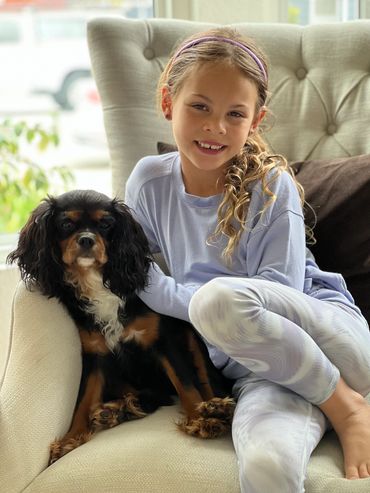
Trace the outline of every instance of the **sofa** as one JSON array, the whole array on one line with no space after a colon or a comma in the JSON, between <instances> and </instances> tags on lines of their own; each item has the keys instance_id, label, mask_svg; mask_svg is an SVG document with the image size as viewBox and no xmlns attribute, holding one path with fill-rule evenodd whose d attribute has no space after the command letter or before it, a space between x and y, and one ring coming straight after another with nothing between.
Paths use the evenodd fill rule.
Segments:
<instances>
[{"instance_id":1,"label":"sofa","mask_svg":"<svg viewBox=\"0 0 370 493\"><path fill-rule=\"evenodd\" d=\"M1 327L3 344L0 350L0 426L0 491L5 493L111 493L115 492L138 493L239 493L238 467L230 435L207 441L181 434L174 424L180 413L179 405L162 408L144 419L125 423L97 435L91 440L47 468L49 443L68 430L76 399L81 371L80 343L76 328L63 307L54 299L47 299L35 291L29 292L20 281L13 296L11 322ZM328 25L302 26L275 24L235 24L237 28L255 38L263 47L270 59L270 120L267 125L265 137L272 149L285 155L295 168L308 188L320 231L316 254L324 259L325 266L338 267L356 292L356 298L366 311L369 301L369 220L370 174L370 21L353 21ZM113 174L113 195L124 196L124 184L131 170L140 157L157 152L159 142L173 145L170 125L157 111L155 99L156 82L170 52L178 41L191 33L208 28L209 24L169 19L127 20L120 18L97 18L88 24L88 40L94 76L101 98ZM310 459L305 486L307 493L369 493L370 479L350 481L343 478L343 458L337 438L332 430L326 434ZM343 222L339 219L349 210L352 215Z\"/></svg>"}]
</instances>

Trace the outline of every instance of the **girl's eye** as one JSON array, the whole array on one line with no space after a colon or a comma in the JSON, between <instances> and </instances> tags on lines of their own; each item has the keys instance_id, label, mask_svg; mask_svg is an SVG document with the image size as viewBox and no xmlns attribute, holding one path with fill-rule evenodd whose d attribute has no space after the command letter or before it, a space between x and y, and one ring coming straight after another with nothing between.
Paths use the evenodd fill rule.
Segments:
<instances>
[{"instance_id":1,"label":"girl's eye","mask_svg":"<svg viewBox=\"0 0 370 493\"><path fill-rule=\"evenodd\" d=\"M241 113L236 111L232 111L228 114L230 114L230 116L238 118L242 118L245 116Z\"/></svg>"},{"instance_id":2,"label":"girl's eye","mask_svg":"<svg viewBox=\"0 0 370 493\"><path fill-rule=\"evenodd\" d=\"M206 105L199 103L197 103L192 105L192 108L194 108L198 110L204 111L208 111L206 110L208 109Z\"/></svg>"}]
</instances>

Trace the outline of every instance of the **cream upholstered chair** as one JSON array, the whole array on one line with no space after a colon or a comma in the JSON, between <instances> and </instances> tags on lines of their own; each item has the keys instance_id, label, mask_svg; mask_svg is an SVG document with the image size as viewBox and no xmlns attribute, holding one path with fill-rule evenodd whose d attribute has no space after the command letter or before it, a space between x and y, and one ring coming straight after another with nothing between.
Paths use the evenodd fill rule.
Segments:
<instances>
[{"instance_id":1,"label":"cream upholstered chair","mask_svg":"<svg viewBox=\"0 0 370 493\"><path fill-rule=\"evenodd\" d=\"M270 77L270 90L272 94L269 106L277 122L266 135L267 140L274 150L283 154L290 161L341 156L354 156L370 152L370 140L366 131L370 122L370 54L370 21L355 21L327 25L301 26L277 24L234 24L237 29L255 38L268 55L271 64ZM180 40L197 31L207 29L213 25L186 21L153 19L146 21L131 21L119 19L101 19L90 22L88 33L91 59L95 78L103 105L104 118L113 172L113 191L123 197L125 182L134 165L140 158L157 152L156 142L172 142L170 125L158 112L155 99L155 88L159 75L175 44Z\"/></svg>"},{"instance_id":2,"label":"cream upholstered chair","mask_svg":"<svg viewBox=\"0 0 370 493\"><path fill-rule=\"evenodd\" d=\"M143 420L130 422L100 433L92 440L46 468L49 444L55 437L64 434L68 428L77 394L81 368L79 339L75 327L63 308L54 300L48 300L36 292L29 293L21 282L15 294L10 327L6 326L5 346L0 348L5 371L0 377L0 491L8 493L78 493L146 492L169 493L235 493L239 491L237 463L230 437L206 441L186 436L176 431L174 424L180 410L177 406L163 408ZM281 25L239 24L238 28L260 42L271 59L271 104L277 123L266 136L274 150L284 153L290 161L310 158L359 155L370 152L370 140L367 136L370 123L370 22L362 22L304 27ZM89 22L88 37L94 74L101 97L112 165L114 193L123 196L125 180L138 159L144 155L155 153L157 141L172 142L169 125L157 114L154 93L156 80L173 46L179 39L210 26L193 22L162 20L135 21L103 18ZM343 479L342 455L335 434L328 433L314 452L309 464L306 491L310 493L369 493L370 480L350 481Z\"/></svg>"}]
</instances>

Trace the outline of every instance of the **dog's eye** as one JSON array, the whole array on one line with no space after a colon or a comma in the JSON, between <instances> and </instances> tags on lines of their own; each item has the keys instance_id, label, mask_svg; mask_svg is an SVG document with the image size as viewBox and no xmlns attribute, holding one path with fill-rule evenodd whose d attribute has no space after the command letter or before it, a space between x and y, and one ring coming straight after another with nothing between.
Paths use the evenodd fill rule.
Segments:
<instances>
[{"instance_id":1,"label":"dog's eye","mask_svg":"<svg viewBox=\"0 0 370 493\"><path fill-rule=\"evenodd\" d=\"M113 225L115 221L113 217L107 216L99 222L98 227L101 231L108 231Z\"/></svg>"},{"instance_id":2,"label":"dog's eye","mask_svg":"<svg viewBox=\"0 0 370 493\"><path fill-rule=\"evenodd\" d=\"M106 222L100 222L99 224L99 228L102 229L108 229L110 228L110 224Z\"/></svg>"},{"instance_id":3,"label":"dog's eye","mask_svg":"<svg viewBox=\"0 0 370 493\"><path fill-rule=\"evenodd\" d=\"M67 220L63 220L60 224L60 228L65 232L69 232L74 228L74 224L72 220L66 219Z\"/></svg>"}]
</instances>

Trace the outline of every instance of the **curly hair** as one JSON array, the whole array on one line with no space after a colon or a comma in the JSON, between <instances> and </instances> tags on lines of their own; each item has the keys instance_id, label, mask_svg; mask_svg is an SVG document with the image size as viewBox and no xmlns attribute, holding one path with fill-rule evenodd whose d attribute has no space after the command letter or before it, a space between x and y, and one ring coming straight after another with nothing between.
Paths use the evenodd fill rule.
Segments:
<instances>
[{"instance_id":1,"label":"curly hair","mask_svg":"<svg viewBox=\"0 0 370 493\"><path fill-rule=\"evenodd\" d=\"M214 241L220 236L224 235L229 239L222 254L226 261L230 260L233 252L246 228L246 222L249 203L251 199L251 185L257 180L261 180L262 190L266 196L264 208L259 212L260 216L277 198L270 188L271 183L284 171L288 172L293 178L299 194L302 207L304 206L304 189L296 179L293 171L286 160L282 155L269 153L266 144L258 135L253 138L249 137L242 151L229 162L225 172L223 197L218 209L218 223L215 231L208 240L208 242ZM306 233L309 238L313 238L311 228L306 228ZM271 177L270 170L275 170Z\"/></svg>"},{"instance_id":2,"label":"curly hair","mask_svg":"<svg viewBox=\"0 0 370 493\"><path fill-rule=\"evenodd\" d=\"M238 243L245 228L251 192L250 185L256 180L261 180L263 192L268 196L261 214L277 199L268 186L284 171L288 171L295 182L303 208L305 203L303 187L298 183L292 170L283 156L271 153L261 135L261 131L259 127L249 135L243 149L226 164L223 185L223 197L218 209L218 223L214 232L208 240L209 243L221 236L227 236L227 244L222 253L224 260L230 261L233 252ZM157 91L158 106L161 104L163 88L167 88L171 96L175 100L192 71L201 63L208 62L228 64L238 67L245 76L255 84L258 96L255 109L255 116L264 108L268 93L268 69L266 56L253 40L245 37L235 30L229 27L222 27L195 34L185 40L177 46L164 69L159 80ZM241 43L256 55L260 64L245 50L237 44ZM208 42L199 42L192 44L191 41L199 40L203 37L208 38ZM312 230L306 227L307 235L313 240ZM268 176L272 169L276 170L271 180ZM226 38L237 43L227 43L222 39L216 38Z\"/></svg>"}]
</instances>

